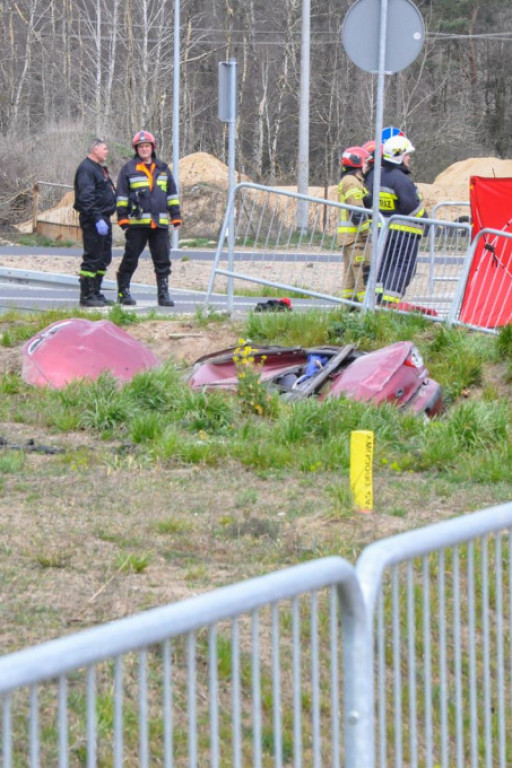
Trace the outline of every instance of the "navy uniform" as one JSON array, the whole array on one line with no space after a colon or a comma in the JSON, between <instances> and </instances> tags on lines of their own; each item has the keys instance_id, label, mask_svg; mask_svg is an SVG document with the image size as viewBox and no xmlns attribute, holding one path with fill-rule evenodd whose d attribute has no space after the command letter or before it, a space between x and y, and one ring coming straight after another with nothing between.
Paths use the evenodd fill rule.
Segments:
<instances>
[{"instance_id":1,"label":"navy uniform","mask_svg":"<svg viewBox=\"0 0 512 768\"><path fill-rule=\"evenodd\" d=\"M101 307L109 303L101 292L102 280L112 260L112 228L110 218L116 208L115 188L105 163L109 151L104 139L94 139L90 147L88 156L81 162L76 171L74 181L75 202L73 207L79 212L79 222L82 232L84 252L79 272L80 286L80 305L90 307Z\"/></svg>"},{"instance_id":2,"label":"navy uniform","mask_svg":"<svg viewBox=\"0 0 512 768\"><path fill-rule=\"evenodd\" d=\"M423 231L422 223L405 222L398 219L390 224L377 276L376 291L378 303L398 304L405 293L416 272L418 250ZM399 215L420 219L427 215L416 186L410 177L408 159L415 149L405 136L393 136L384 143L383 148L381 180L379 202L380 213L387 218ZM367 175L366 184L370 191L364 200L367 207L372 207L373 169Z\"/></svg>"}]
</instances>

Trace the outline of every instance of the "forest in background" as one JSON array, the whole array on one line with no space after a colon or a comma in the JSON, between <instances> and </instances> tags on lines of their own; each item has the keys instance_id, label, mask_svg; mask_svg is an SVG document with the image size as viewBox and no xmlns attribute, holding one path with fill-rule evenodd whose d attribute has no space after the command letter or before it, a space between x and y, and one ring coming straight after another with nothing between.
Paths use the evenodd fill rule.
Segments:
<instances>
[{"instance_id":1,"label":"forest in background","mask_svg":"<svg viewBox=\"0 0 512 768\"><path fill-rule=\"evenodd\" d=\"M71 185L75 168L86 153L87 139L101 133L111 145L109 164L114 174L130 153L130 138L137 129L146 128L157 136L159 156L172 161L173 0L6 0L0 7L0 221L4 228L29 211L32 183L38 179ZM236 58L238 65L238 107L236 167L255 181L270 184L292 184L296 181L300 81L302 0L207 0L181 0L180 115L180 156L204 151L227 162L227 127L218 120L218 62ZM453 162L470 157L512 156L511 84L512 8L507 0L420 0L416 3L425 20L426 42L416 61L402 72L386 77L384 123L402 126L415 145L414 174L417 181L428 182ZM341 43L341 28L351 1L311 0L309 168L311 185L323 186L337 182L340 154L347 145L359 144L373 136L377 79L352 64Z\"/></svg>"}]
</instances>

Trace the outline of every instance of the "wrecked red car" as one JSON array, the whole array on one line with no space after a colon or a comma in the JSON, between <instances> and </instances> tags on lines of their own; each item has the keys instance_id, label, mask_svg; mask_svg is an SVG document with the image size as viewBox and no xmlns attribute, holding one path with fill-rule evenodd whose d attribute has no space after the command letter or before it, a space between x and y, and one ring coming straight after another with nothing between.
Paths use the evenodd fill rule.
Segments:
<instances>
[{"instance_id":1,"label":"wrecked red car","mask_svg":"<svg viewBox=\"0 0 512 768\"><path fill-rule=\"evenodd\" d=\"M422 358L414 344L409 341L402 341L369 353L362 352L352 344L341 347L327 346L312 348L268 346L254 348L251 353L255 364L260 367L262 381L288 399L292 400L312 396L322 399L345 396L351 399L379 404L387 402L431 418L442 410L442 392L439 383L429 377ZM233 358L235 347L202 357L195 362L189 384L196 389L224 388L234 390L237 386L236 366Z\"/></svg>"},{"instance_id":2,"label":"wrecked red car","mask_svg":"<svg viewBox=\"0 0 512 768\"><path fill-rule=\"evenodd\" d=\"M108 320L94 321L78 318L71 318L51 324L26 342L22 350L22 378L29 384L59 389L78 379L96 380L101 373L108 372L115 378L123 382L129 382L136 373L158 366L160 362L151 351L125 331Z\"/></svg>"}]
</instances>

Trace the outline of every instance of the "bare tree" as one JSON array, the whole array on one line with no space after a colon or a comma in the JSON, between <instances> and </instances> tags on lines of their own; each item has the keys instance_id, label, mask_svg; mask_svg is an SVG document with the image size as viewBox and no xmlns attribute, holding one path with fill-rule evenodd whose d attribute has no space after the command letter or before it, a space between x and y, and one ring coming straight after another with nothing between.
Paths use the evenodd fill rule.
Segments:
<instances>
[{"instance_id":1,"label":"bare tree","mask_svg":"<svg viewBox=\"0 0 512 768\"><path fill-rule=\"evenodd\" d=\"M14 3L14 8L21 22L22 32L14 41L14 50L22 49L21 59L23 63L21 69L16 75L16 85L14 90L12 108L10 118L10 128L15 131L19 130L23 124L26 128L30 124L28 111L25 107L22 114L22 97L27 97L30 90L32 67L33 47L35 39L35 29L40 0L28 0L24 7L20 3ZM17 45L17 39L21 41Z\"/></svg>"}]
</instances>

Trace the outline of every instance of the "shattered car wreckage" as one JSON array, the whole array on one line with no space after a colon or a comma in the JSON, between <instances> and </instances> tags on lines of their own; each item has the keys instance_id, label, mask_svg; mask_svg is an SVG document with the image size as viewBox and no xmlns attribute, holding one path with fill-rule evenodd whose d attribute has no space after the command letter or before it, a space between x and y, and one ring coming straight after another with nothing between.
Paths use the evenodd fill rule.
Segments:
<instances>
[{"instance_id":1,"label":"shattered car wreckage","mask_svg":"<svg viewBox=\"0 0 512 768\"><path fill-rule=\"evenodd\" d=\"M261 346L252 349L251 353L261 374L261 380L288 400L295 400L315 395L319 400L343 397L376 404L391 403L414 413L432 417L442 410L442 392L439 383L429 377L422 358L414 344L409 341L401 341L372 352L366 353L357 349L352 343L344 346L323 346L312 348L293 347ZM231 348L201 357L195 362L189 384L194 389L209 389L220 388L236 390L238 381L234 357L236 349Z\"/></svg>"}]
</instances>

